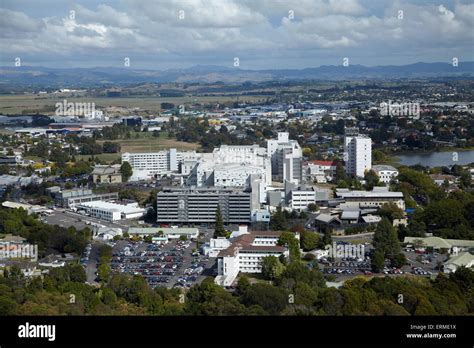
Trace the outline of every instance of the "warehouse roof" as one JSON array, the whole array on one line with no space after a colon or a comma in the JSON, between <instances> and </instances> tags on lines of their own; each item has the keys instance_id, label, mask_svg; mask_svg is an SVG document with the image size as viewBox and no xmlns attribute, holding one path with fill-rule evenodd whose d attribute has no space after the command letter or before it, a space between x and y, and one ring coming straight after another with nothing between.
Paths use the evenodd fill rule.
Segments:
<instances>
[{"instance_id":1,"label":"warehouse roof","mask_svg":"<svg viewBox=\"0 0 474 348\"><path fill-rule=\"evenodd\" d=\"M84 202L79 204L79 206L81 206L91 208L101 209L120 212L126 214L131 214L141 212L145 211L144 210L144 209L136 206L134 205L126 205L109 202L101 201L92 201L90 202Z\"/></svg>"},{"instance_id":2,"label":"warehouse roof","mask_svg":"<svg viewBox=\"0 0 474 348\"><path fill-rule=\"evenodd\" d=\"M418 240L422 241L423 245L424 246L436 248L444 248L448 249L454 247L474 247L474 240L442 239L444 238L434 237L425 237L427 238L419 237L405 237L404 243L414 243Z\"/></svg>"}]
</instances>

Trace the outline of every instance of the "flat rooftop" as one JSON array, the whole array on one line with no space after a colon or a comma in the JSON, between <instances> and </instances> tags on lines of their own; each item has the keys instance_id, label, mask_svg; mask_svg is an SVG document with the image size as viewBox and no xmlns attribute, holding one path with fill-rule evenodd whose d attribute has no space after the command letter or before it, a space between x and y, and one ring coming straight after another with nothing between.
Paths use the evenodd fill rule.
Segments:
<instances>
[{"instance_id":1,"label":"flat rooftop","mask_svg":"<svg viewBox=\"0 0 474 348\"><path fill-rule=\"evenodd\" d=\"M404 197L402 192L396 192L388 191L388 189L378 188L372 191L367 191L357 190L351 191L347 189L336 189L336 196L343 198L377 198L381 197L388 198L402 198Z\"/></svg>"},{"instance_id":2,"label":"flat rooftop","mask_svg":"<svg viewBox=\"0 0 474 348\"><path fill-rule=\"evenodd\" d=\"M181 234L185 235L190 234L195 234L199 232L198 228L171 228L149 227L151 228L130 227L128 231L129 234L153 234L157 233L160 231L162 231L164 235L169 234Z\"/></svg>"},{"instance_id":3,"label":"flat rooftop","mask_svg":"<svg viewBox=\"0 0 474 348\"><path fill-rule=\"evenodd\" d=\"M123 213L128 214L143 212L145 210L142 208L128 205L124 205L110 202L100 201L94 201L90 202L84 202L79 204L79 206L84 207L92 208L101 209L112 211L115 211Z\"/></svg>"}]
</instances>

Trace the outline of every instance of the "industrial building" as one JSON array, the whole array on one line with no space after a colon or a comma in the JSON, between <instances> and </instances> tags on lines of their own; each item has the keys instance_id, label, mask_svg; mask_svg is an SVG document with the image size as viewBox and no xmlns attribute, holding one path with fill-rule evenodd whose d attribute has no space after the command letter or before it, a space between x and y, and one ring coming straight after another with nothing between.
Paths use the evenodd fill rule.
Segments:
<instances>
[{"instance_id":1,"label":"industrial building","mask_svg":"<svg viewBox=\"0 0 474 348\"><path fill-rule=\"evenodd\" d=\"M58 206L68 208L73 207L76 205L81 204L86 202L114 200L118 199L118 192L114 192L101 194L94 194L92 189L80 188L78 189L64 190L57 192L51 193L54 195L55 203Z\"/></svg>"},{"instance_id":2,"label":"industrial building","mask_svg":"<svg viewBox=\"0 0 474 348\"><path fill-rule=\"evenodd\" d=\"M87 214L91 216L102 220L109 221L116 221L124 219L133 219L142 217L145 213L145 209L138 206L138 203L120 204L110 202L98 201L79 203L76 207L78 211L83 211Z\"/></svg>"}]
</instances>

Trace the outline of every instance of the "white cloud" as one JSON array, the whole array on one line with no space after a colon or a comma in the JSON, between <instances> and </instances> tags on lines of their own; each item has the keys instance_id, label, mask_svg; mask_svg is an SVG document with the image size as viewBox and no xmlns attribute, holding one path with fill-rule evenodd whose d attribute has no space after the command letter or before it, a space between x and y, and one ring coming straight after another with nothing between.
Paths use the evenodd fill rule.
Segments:
<instances>
[{"instance_id":1,"label":"white cloud","mask_svg":"<svg viewBox=\"0 0 474 348\"><path fill-rule=\"evenodd\" d=\"M160 55L159 59L177 57L191 66L196 59L208 59L213 62L230 62L235 55L246 61L267 57L284 62L299 56L304 58L309 56L322 57L358 56L364 61L364 57L379 58L378 64L384 64L383 60L397 56L403 57L412 56L414 61L428 59L436 61L438 52L467 55L467 60L473 60L471 45L474 38L474 4L455 3L452 7L440 4L429 4L423 5L406 2L387 3L384 11L374 13L367 1L359 0L260 0L162 0L153 2L142 0L123 0L120 5L74 6L75 19L69 18L69 13L62 12L48 17L36 18L18 10L0 9L0 50L12 55L23 54L45 58L59 55L65 59L81 54L85 57L106 57L119 62L124 55L151 60L150 56ZM397 16L400 9L404 11L404 18L399 20ZM287 18L290 10L294 11L295 19ZM184 10L184 19L179 18L180 10Z\"/></svg>"}]
</instances>

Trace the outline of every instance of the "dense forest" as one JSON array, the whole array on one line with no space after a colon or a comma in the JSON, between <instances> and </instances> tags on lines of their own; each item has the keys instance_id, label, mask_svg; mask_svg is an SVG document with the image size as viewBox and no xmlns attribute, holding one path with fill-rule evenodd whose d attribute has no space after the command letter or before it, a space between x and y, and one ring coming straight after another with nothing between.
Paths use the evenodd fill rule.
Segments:
<instances>
[{"instance_id":1,"label":"dense forest","mask_svg":"<svg viewBox=\"0 0 474 348\"><path fill-rule=\"evenodd\" d=\"M87 227L80 231L73 227L66 228L56 225L52 225L46 224L37 219L35 215L28 215L26 211L21 209L0 209L0 234L11 234L20 236L26 239L28 243L38 245L39 257L43 257L53 252L58 253L74 253L81 254L84 250L91 237L91 231Z\"/></svg>"},{"instance_id":2,"label":"dense forest","mask_svg":"<svg viewBox=\"0 0 474 348\"><path fill-rule=\"evenodd\" d=\"M299 262L293 262L271 284L262 282L251 284L245 276L240 278L236 289L231 293L214 284L212 278L208 278L185 293L178 289L150 288L142 277L114 274L98 288L85 284L85 271L79 264L51 270L44 278L25 279L18 268L13 268L0 279L0 314L5 315L471 315L474 308L474 272L463 267L448 277L442 273L434 280L410 277L375 277L369 280L360 276L348 281L340 288L327 288L322 274L318 271L309 269Z\"/></svg>"}]
</instances>

